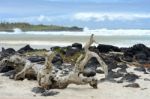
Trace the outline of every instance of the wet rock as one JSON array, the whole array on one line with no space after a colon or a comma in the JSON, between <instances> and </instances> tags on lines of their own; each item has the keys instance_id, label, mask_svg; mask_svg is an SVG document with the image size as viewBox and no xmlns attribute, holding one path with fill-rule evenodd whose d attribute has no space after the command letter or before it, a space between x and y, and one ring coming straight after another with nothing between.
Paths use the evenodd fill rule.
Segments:
<instances>
[{"instance_id":1,"label":"wet rock","mask_svg":"<svg viewBox=\"0 0 150 99\"><path fill-rule=\"evenodd\" d=\"M133 82L137 79L139 79L139 76L135 75L137 74L128 73L126 74L125 74L121 80L129 82Z\"/></svg>"},{"instance_id":2,"label":"wet rock","mask_svg":"<svg viewBox=\"0 0 150 99\"><path fill-rule=\"evenodd\" d=\"M140 85L137 83L134 83L126 85L123 87L129 87L136 88L140 88Z\"/></svg>"},{"instance_id":3,"label":"wet rock","mask_svg":"<svg viewBox=\"0 0 150 99\"><path fill-rule=\"evenodd\" d=\"M78 48L76 49L82 50L82 44L78 43L74 43L73 42L72 47Z\"/></svg>"},{"instance_id":4,"label":"wet rock","mask_svg":"<svg viewBox=\"0 0 150 99\"><path fill-rule=\"evenodd\" d=\"M97 48L99 51L99 52L104 53L106 53L110 51L119 52L121 51L118 47L110 45L99 44Z\"/></svg>"},{"instance_id":5,"label":"wet rock","mask_svg":"<svg viewBox=\"0 0 150 99\"><path fill-rule=\"evenodd\" d=\"M34 51L33 47L32 49L30 45L26 45L26 46L18 50L19 53L23 53L27 52Z\"/></svg>"},{"instance_id":6,"label":"wet rock","mask_svg":"<svg viewBox=\"0 0 150 99\"><path fill-rule=\"evenodd\" d=\"M134 70L138 71L143 72L146 74L147 74L146 69L145 70L144 66L139 66L141 67L136 67Z\"/></svg>"},{"instance_id":7,"label":"wet rock","mask_svg":"<svg viewBox=\"0 0 150 99\"><path fill-rule=\"evenodd\" d=\"M45 58L41 56L31 56L27 59L30 60L32 62L41 62L45 61Z\"/></svg>"}]
</instances>

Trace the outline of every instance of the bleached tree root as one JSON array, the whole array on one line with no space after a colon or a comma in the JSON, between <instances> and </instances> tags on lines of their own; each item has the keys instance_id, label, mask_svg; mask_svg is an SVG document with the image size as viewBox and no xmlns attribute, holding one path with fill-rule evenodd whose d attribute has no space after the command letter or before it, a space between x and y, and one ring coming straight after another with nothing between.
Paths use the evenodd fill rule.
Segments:
<instances>
[{"instance_id":1,"label":"bleached tree root","mask_svg":"<svg viewBox=\"0 0 150 99\"><path fill-rule=\"evenodd\" d=\"M50 75L53 73L49 73L49 81L47 80L48 81L43 80L39 85L46 89L60 88L58 89L66 88L69 84L73 84L80 85L88 84L94 88L97 88L97 79L96 79L93 77L84 77L82 74L84 67L92 57L95 57L102 66L104 70L105 75L107 78L108 73L108 69L106 64L105 63L99 56L97 53L89 51L89 48L92 43L96 41L93 38L94 35L92 34L90 38L90 41L87 42L84 47L85 51L85 56L81 55L79 57L76 62L74 69L70 74L64 77L57 77L57 74L53 75Z\"/></svg>"}]
</instances>

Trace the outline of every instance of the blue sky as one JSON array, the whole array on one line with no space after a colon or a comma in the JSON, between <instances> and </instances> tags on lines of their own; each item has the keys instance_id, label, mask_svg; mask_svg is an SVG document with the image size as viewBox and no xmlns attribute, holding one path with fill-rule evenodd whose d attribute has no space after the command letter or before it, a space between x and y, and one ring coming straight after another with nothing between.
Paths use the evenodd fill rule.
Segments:
<instances>
[{"instance_id":1,"label":"blue sky","mask_svg":"<svg viewBox=\"0 0 150 99\"><path fill-rule=\"evenodd\" d=\"M57 25L74 26L87 27L93 29L101 28L116 29L150 29L150 0L0 0L0 21L19 22L29 22L35 24L53 24Z\"/></svg>"}]
</instances>

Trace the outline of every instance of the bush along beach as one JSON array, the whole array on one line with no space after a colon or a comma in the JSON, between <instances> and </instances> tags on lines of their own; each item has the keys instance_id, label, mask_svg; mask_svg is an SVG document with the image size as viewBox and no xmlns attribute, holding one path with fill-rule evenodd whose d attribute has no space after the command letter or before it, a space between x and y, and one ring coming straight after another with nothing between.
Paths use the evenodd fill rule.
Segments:
<instances>
[{"instance_id":1,"label":"bush along beach","mask_svg":"<svg viewBox=\"0 0 150 99\"><path fill-rule=\"evenodd\" d=\"M37 84L32 90L37 94L44 96L51 96L59 93L52 90L55 89L65 89L71 84L80 85L85 85L87 84L93 88L98 90L98 85L104 82L107 82L119 84L126 84L121 86L123 87L140 88L141 86L139 82L135 82L140 79L146 82L150 81L150 77L144 75L149 75L150 71L150 48L142 44L136 44L131 47L127 48L120 48L116 46L110 45L99 44L98 46L92 46L92 44L96 42L94 39L94 35L92 34L89 39L84 46L79 43L75 43L69 46L62 47L58 46L54 46L49 49L51 50L41 49L35 49L28 45L16 51L12 48L7 48L9 49L2 48L2 51L0 53L0 72L3 76L7 76L12 79L16 82L22 81L22 84L25 78L32 81L35 80ZM103 75L103 77L96 76L98 75Z\"/></svg>"}]
</instances>

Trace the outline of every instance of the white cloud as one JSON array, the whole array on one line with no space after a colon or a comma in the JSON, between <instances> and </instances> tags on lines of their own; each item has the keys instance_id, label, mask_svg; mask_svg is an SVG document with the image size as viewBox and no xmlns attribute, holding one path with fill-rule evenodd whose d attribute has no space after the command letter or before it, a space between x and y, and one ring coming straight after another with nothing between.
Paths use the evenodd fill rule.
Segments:
<instances>
[{"instance_id":1,"label":"white cloud","mask_svg":"<svg viewBox=\"0 0 150 99\"><path fill-rule=\"evenodd\" d=\"M73 19L83 21L92 21L90 20L97 21L103 21L107 20L111 21L116 20L129 20L130 21L140 19L150 18L150 12L149 14L145 14L141 13L143 14L137 13L98 13L88 12L90 13L86 12L80 12L82 13L78 13L74 14Z\"/></svg>"},{"instance_id":2,"label":"white cloud","mask_svg":"<svg viewBox=\"0 0 150 99\"><path fill-rule=\"evenodd\" d=\"M50 22L55 18L51 16L39 15L41 16L37 16L23 17L13 18L9 18L3 19L11 22Z\"/></svg>"}]
</instances>

